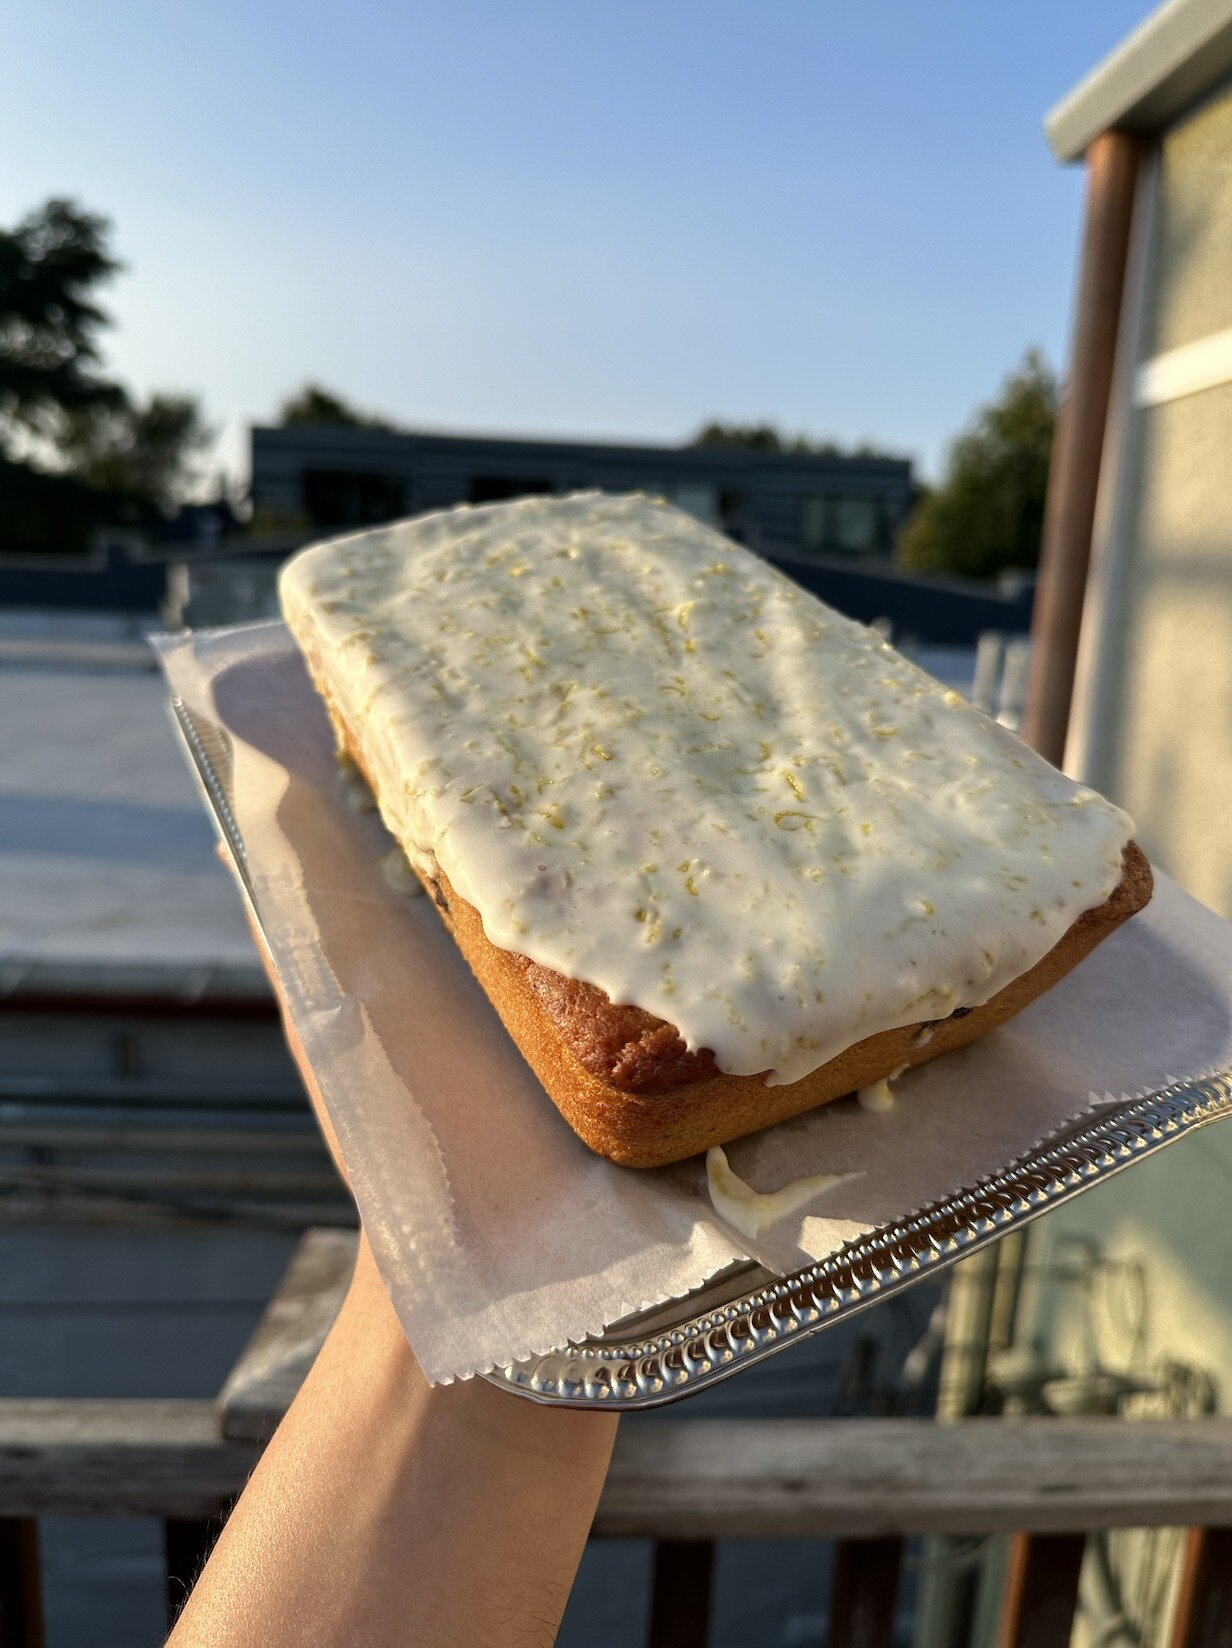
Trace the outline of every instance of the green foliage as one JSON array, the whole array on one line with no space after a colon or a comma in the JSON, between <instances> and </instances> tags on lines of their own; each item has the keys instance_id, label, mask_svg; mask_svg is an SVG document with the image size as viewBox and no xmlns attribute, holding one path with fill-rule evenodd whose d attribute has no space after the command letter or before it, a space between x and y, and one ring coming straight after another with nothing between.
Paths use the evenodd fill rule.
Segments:
<instances>
[{"instance_id":1,"label":"green foliage","mask_svg":"<svg viewBox=\"0 0 1232 1648\"><path fill-rule=\"evenodd\" d=\"M99 373L98 335L109 319L93 296L120 268L109 246L110 226L105 218L85 211L69 200L56 198L29 213L11 230L0 229L0 420L45 436L62 410L75 412L116 405L122 391Z\"/></svg>"},{"instance_id":2,"label":"green foliage","mask_svg":"<svg viewBox=\"0 0 1232 1648\"><path fill-rule=\"evenodd\" d=\"M703 425L688 442L689 446L842 457L894 458L898 456L879 447L874 443L863 441L847 448L832 439L815 437L802 433L789 434L770 423L743 425L712 420Z\"/></svg>"},{"instance_id":3,"label":"green foliage","mask_svg":"<svg viewBox=\"0 0 1232 1648\"><path fill-rule=\"evenodd\" d=\"M8 553L82 555L89 549L94 532L105 524L114 524L123 506L120 501L73 477L42 471L27 463L15 461L0 455L0 550Z\"/></svg>"},{"instance_id":4,"label":"green foliage","mask_svg":"<svg viewBox=\"0 0 1232 1648\"><path fill-rule=\"evenodd\" d=\"M377 415L362 412L338 395L318 384L310 382L283 401L277 415L278 422L284 426L299 425L326 425L384 430L391 430L396 427L389 421Z\"/></svg>"},{"instance_id":5,"label":"green foliage","mask_svg":"<svg viewBox=\"0 0 1232 1648\"><path fill-rule=\"evenodd\" d=\"M0 229L0 549L81 552L102 525L139 525L176 507L194 477L195 463L210 438L198 401L188 395L154 393L142 404L101 372L100 335L110 322L96 295L121 267L112 252L110 222L69 200L56 197L27 214L11 229Z\"/></svg>"},{"instance_id":6,"label":"green foliage","mask_svg":"<svg viewBox=\"0 0 1232 1648\"><path fill-rule=\"evenodd\" d=\"M1049 461L1058 402L1057 379L1039 351L1032 349L1005 382L998 398L978 411L968 429L951 444L941 485L924 493L903 530L896 550L899 563L917 570L990 578L1010 569L1029 569L1038 565Z\"/></svg>"},{"instance_id":7,"label":"green foliage","mask_svg":"<svg viewBox=\"0 0 1232 1648\"><path fill-rule=\"evenodd\" d=\"M780 452L788 449L787 440L774 424L736 425L713 420L700 427L688 444L695 447L722 448Z\"/></svg>"},{"instance_id":8,"label":"green foliage","mask_svg":"<svg viewBox=\"0 0 1232 1648\"><path fill-rule=\"evenodd\" d=\"M124 396L118 405L76 412L65 416L59 440L60 450L71 473L101 490L139 500L167 513L172 511L196 477L196 464L213 437L196 396L155 392L143 405Z\"/></svg>"}]
</instances>

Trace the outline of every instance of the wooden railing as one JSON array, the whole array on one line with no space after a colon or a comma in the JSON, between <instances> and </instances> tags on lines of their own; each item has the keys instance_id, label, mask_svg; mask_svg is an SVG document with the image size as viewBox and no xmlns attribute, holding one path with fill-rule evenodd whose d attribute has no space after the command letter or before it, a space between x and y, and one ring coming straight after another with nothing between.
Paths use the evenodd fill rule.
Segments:
<instances>
[{"instance_id":1,"label":"wooden railing","mask_svg":"<svg viewBox=\"0 0 1232 1648\"><path fill-rule=\"evenodd\" d=\"M623 1428L592 1536L651 1539L656 1548L646 1641L653 1648L706 1648L714 1543L725 1538L836 1540L830 1588L829 1641L837 1648L890 1648L905 1538L916 1535L1013 1534L1001 1629L1001 1648L1049 1648L1069 1642L1086 1536L1093 1530L1163 1525L1190 1528L1172 1638L1173 1648L1227 1648L1232 1642L1232 1420L1163 1421L969 1420L943 1426L924 1420L692 1420L682 1415ZM330 1314L326 1293L307 1284L330 1269L320 1245L304 1250L220 1401L0 1401L0 1648L35 1648L42 1640L37 1526L42 1515L140 1515L160 1518L164 1526L169 1615L174 1616L258 1456L260 1446Z\"/></svg>"}]
</instances>

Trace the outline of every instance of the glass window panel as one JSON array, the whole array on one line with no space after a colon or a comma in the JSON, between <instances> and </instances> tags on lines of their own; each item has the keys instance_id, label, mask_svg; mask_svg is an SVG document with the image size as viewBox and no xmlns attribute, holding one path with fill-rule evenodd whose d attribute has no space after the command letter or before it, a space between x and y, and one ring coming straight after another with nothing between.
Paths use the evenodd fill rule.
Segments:
<instances>
[{"instance_id":1,"label":"glass window panel","mask_svg":"<svg viewBox=\"0 0 1232 1648\"><path fill-rule=\"evenodd\" d=\"M858 554L874 553L877 547L877 501L869 498L839 498L834 501L833 516L833 536L836 547L845 553Z\"/></svg>"},{"instance_id":2,"label":"glass window panel","mask_svg":"<svg viewBox=\"0 0 1232 1648\"><path fill-rule=\"evenodd\" d=\"M804 498L802 512L802 540L806 547L817 549L821 548L827 543L827 500L819 495Z\"/></svg>"},{"instance_id":3,"label":"glass window panel","mask_svg":"<svg viewBox=\"0 0 1232 1648\"><path fill-rule=\"evenodd\" d=\"M674 488L672 501L679 507L707 525L717 525L719 520L718 497L715 487L691 484L685 484Z\"/></svg>"}]
</instances>

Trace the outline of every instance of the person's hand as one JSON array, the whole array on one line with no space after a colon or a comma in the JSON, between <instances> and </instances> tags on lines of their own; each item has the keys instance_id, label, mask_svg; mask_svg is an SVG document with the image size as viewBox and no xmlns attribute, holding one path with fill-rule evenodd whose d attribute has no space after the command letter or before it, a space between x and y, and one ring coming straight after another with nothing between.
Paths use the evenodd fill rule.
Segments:
<instances>
[{"instance_id":1,"label":"person's hand","mask_svg":"<svg viewBox=\"0 0 1232 1648\"><path fill-rule=\"evenodd\" d=\"M171 1637L168 1648L277 1648L285 1643L301 1648L447 1648L480 1641L491 1648L548 1648L554 1641L604 1480L618 1416L540 1407L475 1378L429 1387L407 1341L366 1240L361 1235L354 1277L341 1311L305 1383L252 1477ZM259 931L253 935L281 1008L289 1044L334 1161L345 1177L333 1131Z\"/></svg>"}]
</instances>

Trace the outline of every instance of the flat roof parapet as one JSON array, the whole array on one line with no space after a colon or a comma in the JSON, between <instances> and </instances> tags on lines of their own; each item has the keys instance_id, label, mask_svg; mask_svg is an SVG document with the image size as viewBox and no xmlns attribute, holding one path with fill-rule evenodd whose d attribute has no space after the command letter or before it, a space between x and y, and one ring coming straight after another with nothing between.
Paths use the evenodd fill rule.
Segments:
<instances>
[{"instance_id":1,"label":"flat roof parapet","mask_svg":"<svg viewBox=\"0 0 1232 1648\"><path fill-rule=\"evenodd\" d=\"M1062 163L1081 160L1089 144L1104 131L1115 129L1149 135L1165 129L1232 74L1232 0L1167 0L1048 113L1043 126L1051 151Z\"/></svg>"}]
</instances>

